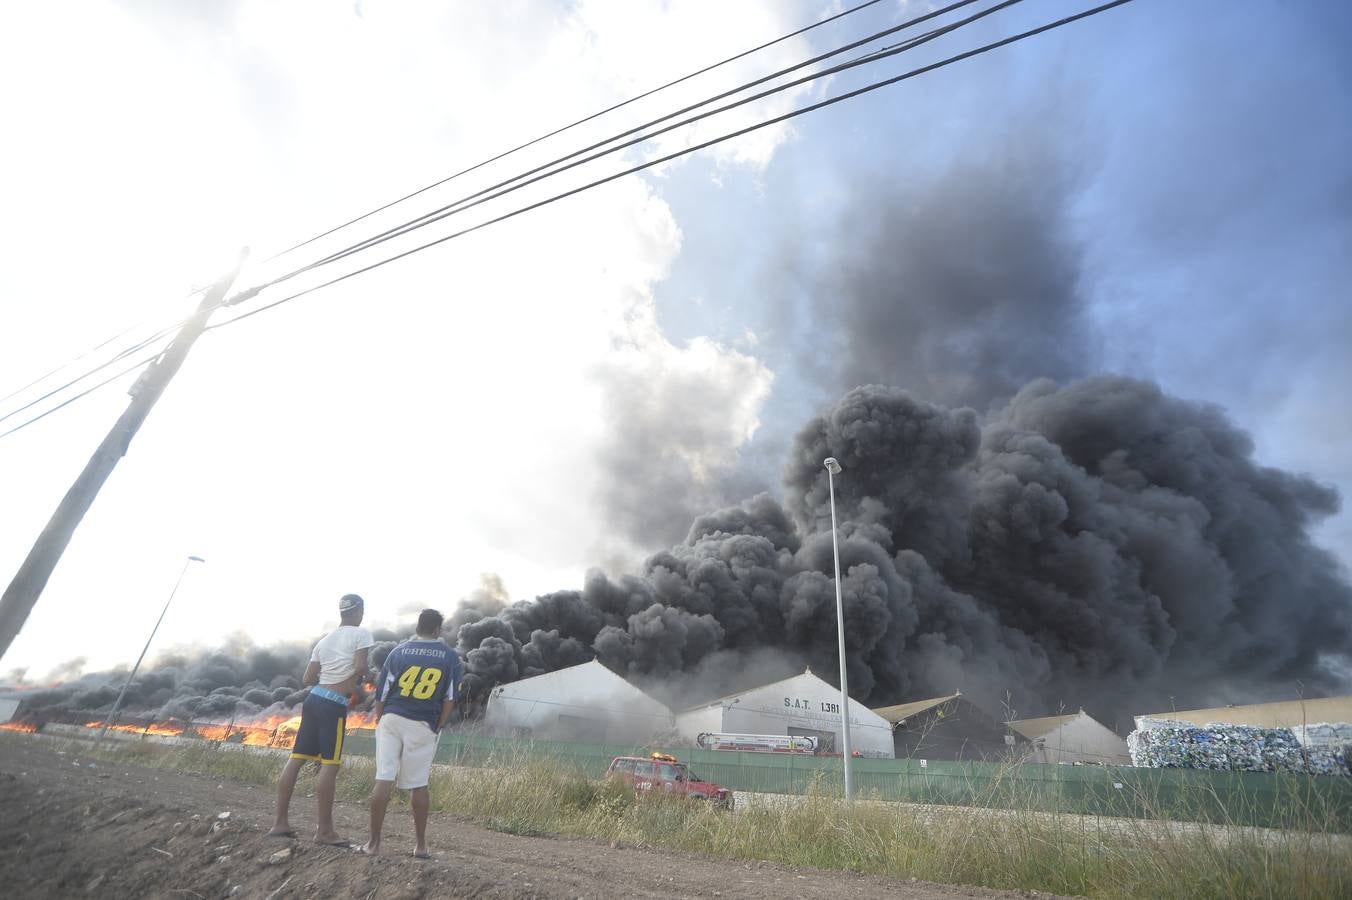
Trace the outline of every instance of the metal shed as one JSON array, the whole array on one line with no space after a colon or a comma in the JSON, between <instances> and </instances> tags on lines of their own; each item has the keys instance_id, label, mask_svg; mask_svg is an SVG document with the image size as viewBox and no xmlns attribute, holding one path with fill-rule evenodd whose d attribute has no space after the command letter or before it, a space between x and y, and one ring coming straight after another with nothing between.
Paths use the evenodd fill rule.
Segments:
<instances>
[{"instance_id":1,"label":"metal shed","mask_svg":"<svg viewBox=\"0 0 1352 900\"><path fill-rule=\"evenodd\" d=\"M1130 765L1131 761L1125 740L1081 710L1075 714L1044 717L1009 722L1009 726L1032 743L1027 759L1031 762L1052 763Z\"/></svg>"},{"instance_id":2,"label":"metal shed","mask_svg":"<svg viewBox=\"0 0 1352 900\"><path fill-rule=\"evenodd\" d=\"M678 712L676 716L676 727L682 739L694 742L701 733L759 734L784 736L797 735L817 737L823 750L840 752L840 691L817 676L809 669L800 675L705 702ZM851 700L849 710L853 749L863 757L893 758L890 724L863 705Z\"/></svg>"},{"instance_id":3,"label":"metal shed","mask_svg":"<svg viewBox=\"0 0 1352 900\"><path fill-rule=\"evenodd\" d=\"M601 743L642 743L659 736L671 734L674 716L668 708L598 662L593 661L496 687L491 691L483 721L488 730L504 735Z\"/></svg>"},{"instance_id":4,"label":"metal shed","mask_svg":"<svg viewBox=\"0 0 1352 900\"><path fill-rule=\"evenodd\" d=\"M891 723L895 757L949 760L994 760L1021 752L1028 743L1027 738L1010 728L1003 722L968 700L959 691L951 695L875 709L875 713Z\"/></svg>"}]
</instances>

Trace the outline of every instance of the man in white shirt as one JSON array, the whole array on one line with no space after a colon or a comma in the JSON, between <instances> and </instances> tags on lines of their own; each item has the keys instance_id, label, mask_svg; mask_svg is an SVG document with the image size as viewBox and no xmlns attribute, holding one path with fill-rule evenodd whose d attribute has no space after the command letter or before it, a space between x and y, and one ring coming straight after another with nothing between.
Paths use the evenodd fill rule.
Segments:
<instances>
[{"instance_id":1,"label":"man in white shirt","mask_svg":"<svg viewBox=\"0 0 1352 900\"><path fill-rule=\"evenodd\" d=\"M337 774L341 761L348 697L369 674L368 653L374 642L369 630L359 627L364 615L364 600L356 594L346 594L339 601L341 625L315 644L302 684L313 687L303 703L301 720L290 759L279 780L275 822L268 836L294 838L296 833L289 823L289 806L300 770L307 762L316 761L321 765L316 788L318 804L318 822L314 842L327 845L347 847L352 845L336 832L332 818Z\"/></svg>"}]
</instances>

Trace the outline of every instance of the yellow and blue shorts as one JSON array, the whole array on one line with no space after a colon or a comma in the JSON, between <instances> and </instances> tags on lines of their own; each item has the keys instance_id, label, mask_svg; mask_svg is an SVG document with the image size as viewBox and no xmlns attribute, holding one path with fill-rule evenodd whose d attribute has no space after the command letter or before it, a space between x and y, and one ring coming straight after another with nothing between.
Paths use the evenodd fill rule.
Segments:
<instances>
[{"instance_id":1,"label":"yellow and blue shorts","mask_svg":"<svg viewBox=\"0 0 1352 900\"><path fill-rule=\"evenodd\" d=\"M303 703L301 721L292 750L291 759L316 760L324 765L340 765L345 728L347 707L345 699L341 702L332 698L342 695L315 687Z\"/></svg>"}]
</instances>

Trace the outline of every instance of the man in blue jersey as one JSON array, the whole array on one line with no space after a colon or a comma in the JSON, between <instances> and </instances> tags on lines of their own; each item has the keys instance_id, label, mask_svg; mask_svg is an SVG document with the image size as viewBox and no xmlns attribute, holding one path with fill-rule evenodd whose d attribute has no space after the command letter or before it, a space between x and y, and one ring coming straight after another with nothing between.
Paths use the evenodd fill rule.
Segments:
<instances>
[{"instance_id":1,"label":"man in blue jersey","mask_svg":"<svg viewBox=\"0 0 1352 900\"><path fill-rule=\"evenodd\" d=\"M419 617L416 636L389 651L376 686L376 772L370 812L370 841L361 849L372 856L379 853L383 821L392 787L409 790L416 834L415 858L430 858L425 839L429 805L428 781L440 731L450 717L455 705L455 689L460 679L461 666L456 652L440 639L443 617L437 610L424 609Z\"/></svg>"}]
</instances>

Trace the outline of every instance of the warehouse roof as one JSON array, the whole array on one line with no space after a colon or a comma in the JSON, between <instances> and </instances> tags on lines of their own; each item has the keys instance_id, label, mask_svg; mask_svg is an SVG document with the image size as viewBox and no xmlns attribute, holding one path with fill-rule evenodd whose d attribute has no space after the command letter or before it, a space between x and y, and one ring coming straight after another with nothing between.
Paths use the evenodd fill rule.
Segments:
<instances>
[{"instance_id":1,"label":"warehouse roof","mask_svg":"<svg viewBox=\"0 0 1352 900\"><path fill-rule=\"evenodd\" d=\"M1049 733L1084 714L1083 711L1075 714L1034 718L1008 722L1009 726L1029 739L1036 739Z\"/></svg>"},{"instance_id":2,"label":"warehouse roof","mask_svg":"<svg viewBox=\"0 0 1352 900\"><path fill-rule=\"evenodd\" d=\"M544 687L565 684L571 679L579 677L595 677L644 698L667 710L667 706L597 660L591 661L498 685L493 689L491 696L495 698L510 694L539 690Z\"/></svg>"},{"instance_id":3,"label":"warehouse roof","mask_svg":"<svg viewBox=\"0 0 1352 900\"><path fill-rule=\"evenodd\" d=\"M768 683L751 685L743 689L732 692L719 697L711 698L682 708L677 712L685 712L725 703L725 702L752 692L782 684L799 679L805 675L816 677L809 666L804 672ZM852 699L850 703L859 703Z\"/></svg>"},{"instance_id":4,"label":"warehouse roof","mask_svg":"<svg viewBox=\"0 0 1352 900\"><path fill-rule=\"evenodd\" d=\"M872 711L894 725L911 717L947 702L962 697L960 690L952 695L873 709Z\"/></svg>"},{"instance_id":5,"label":"warehouse roof","mask_svg":"<svg viewBox=\"0 0 1352 900\"><path fill-rule=\"evenodd\" d=\"M1173 710L1136 716L1138 726L1141 719L1154 719L1180 721L1202 725L1216 723L1270 727L1292 727L1307 724L1331 722L1352 722L1352 696L1296 700L1178 711Z\"/></svg>"}]
</instances>

